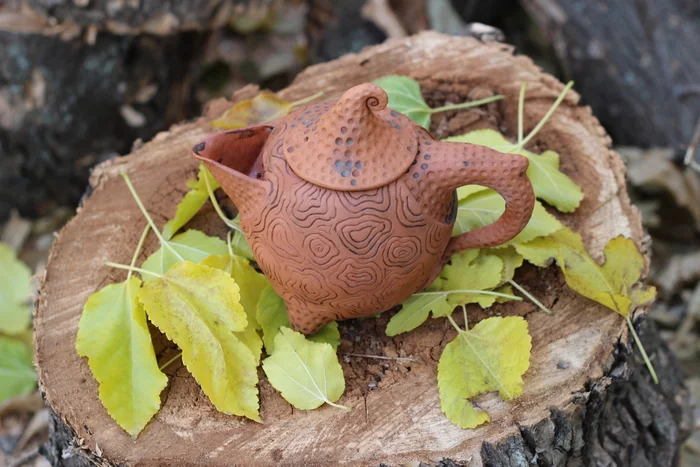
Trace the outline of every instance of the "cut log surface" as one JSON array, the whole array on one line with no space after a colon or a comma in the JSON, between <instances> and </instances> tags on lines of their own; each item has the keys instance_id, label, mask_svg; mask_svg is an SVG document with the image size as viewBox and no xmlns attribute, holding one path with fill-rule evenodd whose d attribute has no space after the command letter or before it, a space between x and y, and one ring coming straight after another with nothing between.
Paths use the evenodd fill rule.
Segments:
<instances>
[{"instance_id":1,"label":"cut log surface","mask_svg":"<svg viewBox=\"0 0 700 467\"><path fill-rule=\"evenodd\" d=\"M74 345L82 308L89 295L108 284L125 279L123 272L104 267L107 260L128 264L145 222L119 174L126 171L159 226L171 217L198 165L189 155L192 146L215 129L209 123L231 105L223 98L210 104L204 117L163 132L129 156L103 163L92 173L91 191L76 217L62 230L54 245L40 293L35 318L36 359L42 391L56 416L58 438L46 449L56 465L113 465L165 466L292 465L398 465L421 462L448 465L575 465L612 459L607 465L670 465L681 437L684 393L663 345L650 346L666 381L660 387L649 384L647 375L628 354L625 321L609 310L570 291L556 268L521 267L515 279L554 311L552 317L541 312L529 301L497 305L487 311L469 309L471 325L488 315L517 315L527 317L533 343L531 365L524 377L524 394L508 403L491 394L477 398L478 405L490 414L493 421L474 430L463 430L450 423L440 409L436 378L438 357L455 333L445 319L430 320L415 331L390 338L384 332L390 312L376 318L341 322L340 356L347 387L340 403L353 409L350 413L328 406L312 411L294 410L267 382L262 371L260 387L262 424L218 413L180 362L167 367L171 382L162 395L163 407L134 442L109 416L98 399L98 387L84 359L75 354ZM513 137L517 130L517 97L523 80L529 83L525 107L525 131L532 129L563 89L563 84L543 73L527 57L514 57L510 47L430 32L368 48L361 53L307 69L279 96L293 102L324 89L326 98L336 97L350 87L392 73L410 75L419 81L429 104L455 103L501 93L507 97L484 108L434 115L432 129L438 139L483 127L496 128ZM622 233L643 247L643 232L637 210L631 206L625 190L623 162L609 147L611 141L589 109L578 106L579 96L572 91L529 147L535 150L553 149L561 154L561 168L581 186L586 194L579 211L559 218L582 234L589 250L599 258L606 241ZM206 207L190 224L211 234L223 235L226 230L211 208ZM174 355L175 347L157 338L156 352L161 364ZM248 86L234 96L234 100L252 97L258 89ZM411 357L403 360L379 360L358 356ZM631 463L631 447L647 463ZM634 409L653 400L644 417ZM143 257L156 249L158 241L151 239ZM73 449L61 444L72 437Z\"/></svg>"}]
</instances>

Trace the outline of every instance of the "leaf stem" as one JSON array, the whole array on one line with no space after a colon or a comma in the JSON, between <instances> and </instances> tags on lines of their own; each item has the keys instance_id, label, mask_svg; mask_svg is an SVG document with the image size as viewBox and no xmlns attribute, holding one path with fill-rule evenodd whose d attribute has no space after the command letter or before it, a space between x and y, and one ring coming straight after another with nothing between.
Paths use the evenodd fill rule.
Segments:
<instances>
[{"instance_id":1,"label":"leaf stem","mask_svg":"<svg viewBox=\"0 0 700 467\"><path fill-rule=\"evenodd\" d=\"M494 291L484 290L473 290L466 289L462 290L437 291L433 292L419 292L412 295L436 295L441 294L464 293L468 293L488 295L496 296L506 298L513 300L522 301L522 297L517 296Z\"/></svg>"},{"instance_id":2,"label":"leaf stem","mask_svg":"<svg viewBox=\"0 0 700 467\"><path fill-rule=\"evenodd\" d=\"M159 370L162 371L166 368L176 360L181 357L183 352L181 350L180 352L170 359L165 363L159 367Z\"/></svg>"},{"instance_id":3,"label":"leaf stem","mask_svg":"<svg viewBox=\"0 0 700 467\"><path fill-rule=\"evenodd\" d=\"M629 316L624 316L636 344L648 369L655 384L659 384L659 380L651 361L648 356L635 330L632 322Z\"/></svg>"},{"instance_id":4,"label":"leaf stem","mask_svg":"<svg viewBox=\"0 0 700 467\"><path fill-rule=\"evenodd\" d=\"M226 217L217 200L211 187L211 184L208 177L209 174L207 173L204 178L210 200L217 214L224 223L230 228L239 232L241 232L240 226L230 219Z\"/></svg>"},{"instance_id":5,"label":"leaf stem","mask_svg":"<svg viewBox=\"0 0 700 467\"><path fill-rule=\"evenodd\" d=\"M232 246L232 242L233 230L229 230L227 234L227 247L229 254L230 258L235 256L233 252Z\"/></svg>"},{"instance_id":6,"label":"leaf stem","mask_svg":"<svg viewBox=\"0 0 700 467\"><path fill-rule=\"evenodd\" d=\"M134 267L137 259L141 252L142 247L150 228L150 224L147 224L139 240L130 264L130 267ZM129 270L126 281L128 282L132 276L133 271Z\"/></svg>"},{"instance_id":7,"label":"leaf stem","mask_svg":"<svg viewBox=\"0 0 700 467\"><path fill-rule=\"evenodd\" d=\"M466 305L462 304L464 305L461 305L463 313L465 330L466 329L468 329L468 318L467 314Z\"/></svg>"},{"instance_id":8,"label":"leaf stem","mask_svg":"<svg viewBox=\"0 0 700 467\"><path fill-rule=\"evenodd\" d=\"M454 320L451 315L448 315L447 318L448 320L452 325L458 332L459 333L464 332L457 324Z\"/></svg>"},{"instance_id":9,"label":"leaf stem","mask_svg":"<svg viewBox=\"0 0 700 467\"><path fill-rule=\"evenodd\" d=\"M109 267L119 269L123 269L128 271L137 272L143 274L148 274L154 276L158 278L162 278L163 276L159 274L140 268L123 264L106 261L104 264Z\"/></svg>"},{"instance_id":10,"label":"leaf stem","mask_svg":"<svg viewBox=\"0 0 700 467\"><path fill-rule=\"evenodd\" d=\"M147 211L136 191L127 173L121 172L121 175L124 179L131 194L148 223L158 238L161 244L169 249L181 262L185 259L171 246L169 242L165 240Z\"/></svg>"},{"instance_id":11,"label":"leaf stem","mask_svg":"<svg viewBox=\"0 0 700 467\"><path fill-rule=\"evenodd\" d=\"M322 96L325 92L324 91L320 91L312 95L293 102L291 104L292 107L294 107L305 104L314 100Z\"/></svg>"},{"instance_id":12,"label":"leaf stem","mask_svg":"<svg viewBox=\"0 0 700 467\"><path fill-rule=\"evenodd\" d=\"M520 92L519 96L518 107L518 145L520 145L523 139L523 127L524 119L523 115L524 109L524 101L526 90L529 82L523 82Z\"/></svg>"},{"instance_id":13,"label":"leaf stem","mask_svg":"<svg viewBox=\"0 0 700 467\"><path fill-rule=\"evenodd\" d=\"M341 355L345 356L374 359L387 360L397 361L401 361L420 362L417 359L409 357L391 357L375 355L360 354L350 353L344 353Z\"/></svg>"},{"instance_id":14,"label":"leaf stem","mask_svg":"<svg viewBox=\"0 0 700 467\"><path fill-rule=\"evenodd\" d=\"M514 287L524 295L531 301L539 308L547 314L552 315L553 312L527 291L521 286L512 280L508 280L508 283Z\"/></svg>"},{"instance_id":15,"label":"leaf stem","mask_svg":"<svg viewBox=\"0 0 700 467\"><path fill-rule=\"evenodd\" d=\"M428 109L427 112L430 114L438 113L452 110L456 110L470 108L475 107L493 102L504 99L506 97L502 95L497 95L486 98L474 101L467 102Z\"/></svg>"},{"instance_id":16,"label":"leaf stem","mask_svg":"<svg viewBox=\"0 0 700 467\"><path fill-rule=\"evenodd\" d=\"M555 101L545 115L539 122L536 126L528 135L524 140L520 141L516 147L516 152L520 152L527 144L541 129L546 123L563 100L566 96L569 90L573 87L574 81L569 81L562 92Z\"/></svg>"}]
</instances>

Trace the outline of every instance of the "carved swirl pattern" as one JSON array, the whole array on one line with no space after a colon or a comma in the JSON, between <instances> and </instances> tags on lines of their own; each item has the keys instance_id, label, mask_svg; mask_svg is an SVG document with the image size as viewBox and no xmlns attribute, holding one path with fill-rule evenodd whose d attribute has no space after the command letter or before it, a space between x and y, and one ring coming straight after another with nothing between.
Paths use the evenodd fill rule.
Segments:
<instances>
[{"instance_id":1,"label":"carved swirl pattern","mask_svg":"<svg viewBox=\"0 0 700 467\"><path fill-rule=\"evenodd\" d=\"M401 179L379 188L352 192L343 192L323 188L305 181L296 175L282 158L276 157L279 150L278 139L270 137L264 156L266 177L271 185L265 207L244 223L250 245L260 267L286 302L291 323L294 328L307 334L315 332L331 320L367 316L378 313L397 305L425 284L439 265L450 237L451 227L422 214L420 205Z\"/></svg>"}]
</instances>

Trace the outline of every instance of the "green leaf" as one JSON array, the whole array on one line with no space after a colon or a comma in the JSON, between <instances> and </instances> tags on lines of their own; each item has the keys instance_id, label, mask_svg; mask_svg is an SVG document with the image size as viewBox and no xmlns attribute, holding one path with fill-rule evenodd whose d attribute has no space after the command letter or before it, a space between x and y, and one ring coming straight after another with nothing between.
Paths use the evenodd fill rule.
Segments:
<instances>
[{"instance_id":1,"label":"green leaf","mask_svg":"<svg viewBox=\"0 0 700 467\"><path fill-rule=\"evenodd\" d=\"M505 208L505 200L493 190L487 189L472 194L459 202L457 217L454 224L453 235L458 235L493 223L501 216ZM560 229L562 225L559 221L546 211L540 202L536 201L532 217L526 226L509 244L527 242L539 237L548 235Z\"/></svg>"},{"instance_id":2,"label":"green leaf","mask_svg":"<svg viewBox=\"0 0 700 467\"><path fill-rule=\"evenodd\" d=\"M580 187L573 182L570 178L559 170L559 156L556 152L549 150L539 155L524 149L518 152L514 152L514 145L498 132L491 129L479 129L463 135L447 138L446 141L471 143L489 147L501 152L520 154L528 158L530 162L527 174L532 183L537 198L541 199L563 212L572 212L578 208L583 197L583 193Z\"/></svg>"},{"instance_id":3,"label":"green leaf","mask_svg":"<svg viewBox=\"0 0 700 467\"><path fill-rule=\"evenodd\" d=\"M198 230L189 230L185 232L177 235L167 242L183 260L198 263L211 255L224 255L228 254L228 249L225 242L216 237L211 237ZM182 260L165 245L161 245L159 249L148 257L143 263L141 268L155 273L159 275L163 275L175 264ZM144 282L148 282L154 280L153 276L145 275L143 277Z\"/></svg>"},{"instance_id":4,"label":"green leaf","mask_svg":"<svg viewBox=\"0 0 700 467\"><path fill-rule=\"evenodd\" d=\"M401 310L391 317L386 329L386 336L394 336L402 333L411 331L421 325L428 317L432 310L434 316L447 316L454 310L454 306L447 304L447 293L419 293L413 295L403 302Z\"/></svg>"},{"instance_id":5,"label":"green leaf","mask_svg":"<svg viewBox=\"0 0 700 467\"><path fill-rule=\"evenodd\" d=\"M248 243L244 235L240 232L236 232L233 236L231 242L231 247L234 254L252 261L256 260ZM239 216L237 216L234 222L238 222Z\"/></svg>"},{"instance_id":6,"label":"green leaf","mask_svg":"<svg viewBox=\"0 0 700 467\"><path fill-rule=\"evenodd\" d=\"M255 357L259 365L260 361L263 343L257 330L261 328L256 317L257 305L263 290L269 283L265 276L259 273L252 267L247 259L229 255L212 255L204 260L200 264L225 271L238 285L240 289L240 301L247 317L248 324L244 331L237 334L238 338L249 348Z\"/></svg>"},{"instance_id":7,"label":"green leaf","mask_svg":"<svg viewBox=\"0 0 700 467\"><path fill-rule=\"evenodd\" d=\"M205 177L208 177L212 190L219 188L219 184L204 165L200 163L198 176L197 180L188 182L190 189L181 202L178 204L175 216L165 224L162 234L166 240L170 240L176 232L194 217L209 198Z\"/></svg>"},{"instance_id":8,"label":"green leaf","mask_svg":"<svg viewBox=\"0 0 700 467\"><path fill-rule=\"evenodd\" d=\"M152 322L181 348L183 362L217 409L223 413L244 416L260 422L257 384L258 380L257 367L254 355L236 334L245 330L247 323L246 315L240 303L239 285L226 273L212 267L185 261L173 265L164 276L146 283L139 294L139 298Z\"/></svg>"},{"instance_id":9,"label":"green leaf","mask_svg":"<svg viewBox=\"0 0 700 467\"><path fill-rule=\"evenodd\" d=\"M169 379L159 369L143 307L136 299L142 282L137 278L132 276L127 282L109 285L91 295L86 303L80 320L76 342L76 350L80 356L87 357L89 366L99 385L99 397L110 416L134 438L138 435L160 407L160 394L167 385Z\"/></svg>"},{"instance_id":10,"label":"green leaf","mask_svg":"<svg viewBox=\"0 0 700 467\"><path fill-rule=\"evenodd\" d=\"M0 404L14 397L31 393L36 388L36 375L32 363L32 351L29 345L19 340L6 336L0 335L0 382Z\"/></svg>"},{"instance_id":11,"label":"green leaf","mask_svg":"<svg viewBox=\"0 0 700 467\"><path fill-rule=\"evenodd\" d=\"M438 365L438 385L442 410L453 423L462 428L474 428L490 420L488 414L477 407L470 400L478 395L497 390L501 399L510 400L520 395L523 390L522 375L528 370L531 347L531 338L529 334L527 322L521 317L493 317L482 320L469 331L460 330L456 338L445 346Z\"/></svg>"},{"instance_id":12,"label":"green leaf","mask_svg":"<svg viewBox=\"0 0 700 467\"><path fill-rule=\"evenodd\" d=\"M28 329L31 317L31 311L28 304L31 294L31 274L26 265L17 259L13 250L7 245L0 243L0 332L12 335L19 334Z\"/></svg>"},{"instance_id":13,"label":"green leaf","mask_svg":"<svg viewBox=\"0 0 700 467\"><path fill-rule=\"evenodd\" d=\"M291 327L287 312L286 306L283 300L274 290L269 283L263 290L258 301L256 317L262 329L263 335L263 340L266 351L269 355L274 354L276 337L282 327ZM327 343L331 345L335 351L340 343L340 336L337 323L331 322L308 339L314 342Z\"/></svg>"},{"instance_id":14,"label":"green leaf","mask_svg":"<svg viewBox=\"0 0 700 467\"><path fill-rule=\"evenodd\" d=\"M387 106L405 115L422 127L426 129L430 128L431 109L422 97L420 86L418 82L406 76L394 75L388 75L373 81L374 84L382 88L387 93L389 100Z\"/></svg>"},{"instance_id":15,"label":"green leaf","mask_svg":"<svg viewBox=\"0 0 700 467\"><path fill-rule=\"evenodd\" d=\"M488 308L500 299L507 298L498 295L508 292L498 291L494 295L490 289L497 287L503 283L504 261L496 254L480 254L480 250L476 249L458 253L452 256L448 265L444 266L439 276L425 291L414 294L402 303L402 307L400 311L391 317L386 330L386 335L391 336L410 331L416 328L426 320L432 311L433 318L447 317L452 314L453 310L458 306L475 303L484 308ZM513 263L518 262L509 258ZM462 292L468 290L475 292ZM508 253L508 248L503 250Z\"/></svg>"},{"instance_id":16,"label":"green leaf","mask_svg":"<svg viewBox=\"0 0 700 467\"><path fill-rule=\"evenodd\" d=\"M283 326L275 338L274 353L263 361L263 368L271 385L281 393L284 398L296 408L303 410L309 410L314 409L326 403L341 408L346 408L335 403L342 395L345 389L345 383L343 373L334 350L330 344L313 342L308 340L301 334Z\"/></svg>"},{"instance_id":17,"label":"green leaf","mask_svg":"<svg viewBox=\"0 0 700 467\"><path fill-rule=\"evenodd\" d=\"M452 255L450 263L444 266L440 274L441 281L441 290L446 291L469 290L488 290L500 286L503 268L503 261L494 255L484 256L479 255L479 249L465 251ZM470 303L476 303L485 308L490 307L496 300L497 296L474 293L452 293L447 297L447 302L453 309L458 306ZM435 317L447 316L433 313Z\"/></svg>"}]
</instances>

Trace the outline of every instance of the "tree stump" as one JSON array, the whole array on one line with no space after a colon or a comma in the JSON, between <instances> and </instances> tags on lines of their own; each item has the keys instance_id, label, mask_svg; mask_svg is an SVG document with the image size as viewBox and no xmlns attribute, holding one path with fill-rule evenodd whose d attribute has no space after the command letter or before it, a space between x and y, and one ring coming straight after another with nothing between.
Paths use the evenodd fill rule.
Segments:
<instances>
[{"instance_id":1,"label":"tree stump","mask_svg":"<svg viewBox=\"0 0 700 467\"><path fill-rule=\"evenodd\" d=\"M42 285L35 316L36 362L45 399L55 413L54 436L44 450L55 465L128 465L151 466L198 465L418 465L520 466L531 465L670 465L690 423L687 395L672 357L646 323L640 329L663 382L655 386L630 352L623 318L567 289L557 268L520 268L516 279L555 312L549 317L527 301L497 305L486 311L470 309L471 322L492 314L527 316L533 343L531 365L524 377L525 389L522 397L507 403L490 393L476 400L491 416L492 422L470 431L457 428L441 413L436 382L437 363L443 347L455 334L446 320L430 320L413 332L390 338L384 334L388 316L340 322L342 341L339 351L346 380L346 392L339 402L354 409L350 413L327 406L313 411L293 410L261 375L260 389L263 425L218 413L183 366L169 366L170 386L162 393L162 408L135 442L114 423L97 398L97 387L86 362L74 350L78 321L87 296L107 284L124 279L124 273L104 267L104 261L128 262L145 223L119 174L126 171L158 224L173 215L185 189L186 180L195 176L197 165L190 155L191 146L215 130L209 123L232 104L224 99L211 102L204 117L161 133L131 155L101 164L91 176L90 192L78 214L57 236ZM324 89L326 98L337 97L349 87L395 72L417 78L431 106L502 94L507 98L480 108L434 115L431 131L440 138L484 127L496 128L512 136L517 132L517 97L523 80L529 83L525 107L526 132L536 124L562 90L562 83L540 71L527 57L514 57L509 46L427 32L366 49L361 53L307 69L279 96L294 101ZM584 189L585 199L576 214L556 216L582 234L589 250L599 256L606 241L622 233L645 246L638 210L632 207L625 190L623 162L610 148L610 140L589 109L578 106L579 96L572 91L530 146L535 150L553 149L561 154L561 168ZM224 227L211 208L206 207L191 224L211 234L224 234ZM168 342L155 346L159 362L166 362L175 352ZM233 96L233 101L252 97L258 90L250 85ZM379 360L356 355L410 358ZM150 254L158 245L154 239L143 254Z\"/></svg>"},{"instance_id":2,"label":"tree stump","mask_svg":"<svg viewBox=\"0 0 700 467\"><path fill-rule=\"evenodd\" d=\"M567 75L576 81L579 90L618 145L683 147L689 144L700 114L700 88L696 78L700 72L700 47L686 47L700 41L700 8L697 3L680 0L636 0L624 2L612 2L581 0L521 0L521 4L550 38Z\"/></svg>"}]
</instances>

